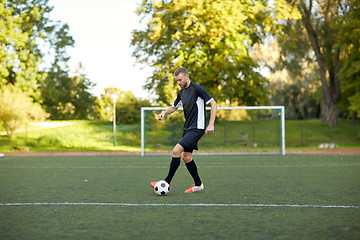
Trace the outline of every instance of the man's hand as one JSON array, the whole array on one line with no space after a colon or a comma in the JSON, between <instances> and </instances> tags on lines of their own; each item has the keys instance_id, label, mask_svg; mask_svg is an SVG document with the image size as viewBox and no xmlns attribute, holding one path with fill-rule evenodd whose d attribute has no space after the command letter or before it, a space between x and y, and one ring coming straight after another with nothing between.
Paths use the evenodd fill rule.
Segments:
<instances>
[{"instance_id":1,"label":"man's hand","mask_svg":"<svg viewBox=\"0 0 360 240\"><path fill-rule=\"evenodd\" d=\"M213 134L214 132L214 125L210 125L210 123L205 132L207 134Z\"/></svg>"},{"instance_id":2,"label":"man's hand","mask_svg":"<svg viewBox=\"0 0 360 240\"><path fill-rule=\"evenodd\" d=\"M209 122L208 126L205 132L207 134L213 134L214 132L214 125L216 116L217 108L217 103L213 99L210 103L211 107L211 110Z\"/></svg>"},{"instance_id":3,"label":"man's hand","mask_svg":"<svg viewBox=\"0 0 360 240\"><path fill-rule=\"evenodd\" d=\"M178 109L172 106L171 105L168 109L167 107L167 110L161 112L157 117L158 120L163 121L165 116L170 114L177 110Z\"/></svg>"},{"instance_id":4,"label":"man's hand","mask_svg":"<svg viewBox=\"0 0 360 240\"><path fill-rule=\"evenodd\" d=\"M162 113L158 115L157 118L158 120L163 121L165 116L165 111L162 111L164 112L160 112Z\"/></svg>"}]
</instances>

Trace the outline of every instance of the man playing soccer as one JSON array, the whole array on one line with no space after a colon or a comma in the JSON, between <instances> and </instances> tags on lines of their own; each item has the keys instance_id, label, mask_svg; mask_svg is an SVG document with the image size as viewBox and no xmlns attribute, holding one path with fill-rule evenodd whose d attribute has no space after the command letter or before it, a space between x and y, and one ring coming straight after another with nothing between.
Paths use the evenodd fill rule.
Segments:
<instances>
[{"instance_id":1,"label":"man playing soccer","mask_svg":"<svg viewBox=\"0 0 360 240\"><path fill-rule=\"evenodd\" d=\"M197 169L197 167L192 157L193 149L198 150L197 144L203 135L204 133L211 134L214 132L214 125L217 109L217 103L207 92L202 86L191 82L188 71L183 67L178 67L174 73L174 77L181 89L178 93L177 97L172 106L168 107L165 111L158 115L158 120L162 121L166 115L168 115L174 112L182 105L183 105L185 120L183 134L182 138L172 151L172 159L170 165L168 176L164 180L170 184L172 179L180 164L180 158L181 154L186 167L194 180L194 184L190 188L185 191L185 193L191 193L202 190L204 189L204 185L200 179ZM208 126L205 131L205 118L206 108L205 104L210 104L211 110L210 118ZM156 182L152 182L150 186L154 187Z\"/></svg>"}]
</instances>

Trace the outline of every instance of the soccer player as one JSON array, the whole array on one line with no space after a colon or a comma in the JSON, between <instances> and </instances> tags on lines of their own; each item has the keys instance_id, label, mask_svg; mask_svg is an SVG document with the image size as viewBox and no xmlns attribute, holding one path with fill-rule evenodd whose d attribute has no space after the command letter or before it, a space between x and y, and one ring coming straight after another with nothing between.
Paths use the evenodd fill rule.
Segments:
<instances>
[{"instance_id":1,"label":"soccer player","mask_svg":"<svg viewBox=\"0 0 360 240\"><path fill-rule=\"evenodd\" d=\"M180 164L180 158L181 154L187 169L191 175L195 183L189 188L184 193L192 193L197 191L201 191L204 189L204 185L201 180L198 173L197 167L192 157L193 150L198 150L198 141L200 140L204 133L211 134L214 132L214 125L217 109L217 103L203 87L191 81L187 70L183 67L178 67L174 73L174 77L181 89L178 93L177 97L172 106L168 107L167 109L157 116L158 120L163 121L165 116L175 112L182 104L183 106L185 121L182 139L175 146L172 152L172 158L168 174L164 180L170 184ZM210 104L211 108L210 121L205 131L205 114L206 104ZM150 186L154 187L156 182L152 182Z\"/></svg>"}]
</instances>

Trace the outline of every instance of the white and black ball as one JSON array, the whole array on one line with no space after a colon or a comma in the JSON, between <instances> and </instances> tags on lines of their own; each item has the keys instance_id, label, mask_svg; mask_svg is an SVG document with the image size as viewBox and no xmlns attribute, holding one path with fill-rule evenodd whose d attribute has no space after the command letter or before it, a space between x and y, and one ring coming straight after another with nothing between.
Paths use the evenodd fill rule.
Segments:
<instances>
[{"instance_id":1,"label":"white and black ball","mask_svg":"<svg viewBox=\"0 0 360 240\"><path fill-rule=\"evenodd\" d=\"M168 194L170 190L170 186L165 180L161 180L159 181L155 184L154 189L155 193L160 196L164 196Z\"/></svg>"}]
</instances>

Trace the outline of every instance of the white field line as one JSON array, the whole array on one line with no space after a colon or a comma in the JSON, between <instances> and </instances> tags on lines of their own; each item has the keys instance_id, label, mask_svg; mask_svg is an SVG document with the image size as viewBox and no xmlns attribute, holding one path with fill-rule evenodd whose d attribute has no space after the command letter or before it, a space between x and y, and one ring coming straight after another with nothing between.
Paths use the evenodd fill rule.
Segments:
<instances>
[{"instance_id":1,"label":"white field line","mask_svg":"<svg viewBox=\"0 0 360 240\"><path fill-rule=\"evenodd\" d=\"M26 169L27 168L32 169L43 168L48 169L52 168L56 168L63 169L61 168L84 169L111 169L115 168L116 169L120 168L129 169L135 169L139 168L141 169L156 168L169 168L168 164L164 165L128 165L124 164L124 165L119 164L115 165L111 164L106 166L102 165L74 165L46 164L32 165L34 164L24 165L16 165L0 164L0 168L22 168ZM282 168L305 167L355 167L360 166L360 163L347 163L343 164L294 164L288 165L290 164L280 165L276 164L260 165L226 165L228 164L216 165L212 164L210 165L202 164L198 164L198 168Z\"/></svg>"},{"instance_id":2,"label":"white field line","mask_svg":"<svg viewBox=\"0 0 360 240\"><path fill-rule=\"evenodd\" d=\"M74 203L70 202L56 203L51 203L42 202L38 203L0 203L0 207L7 206L60 206L64 205L79 206L125 206L133 207L142 206L149 206L160 207L164 206L175 207L282 207L305 208L360 208L360 206L342 205L311 205L289 204L247 204L229 203L225 204L219 203L209 203L189 204L177 203L173 204L169 204L163 203L164 204L144 203L86 203Z\"/></svg>"}]
</instances>

